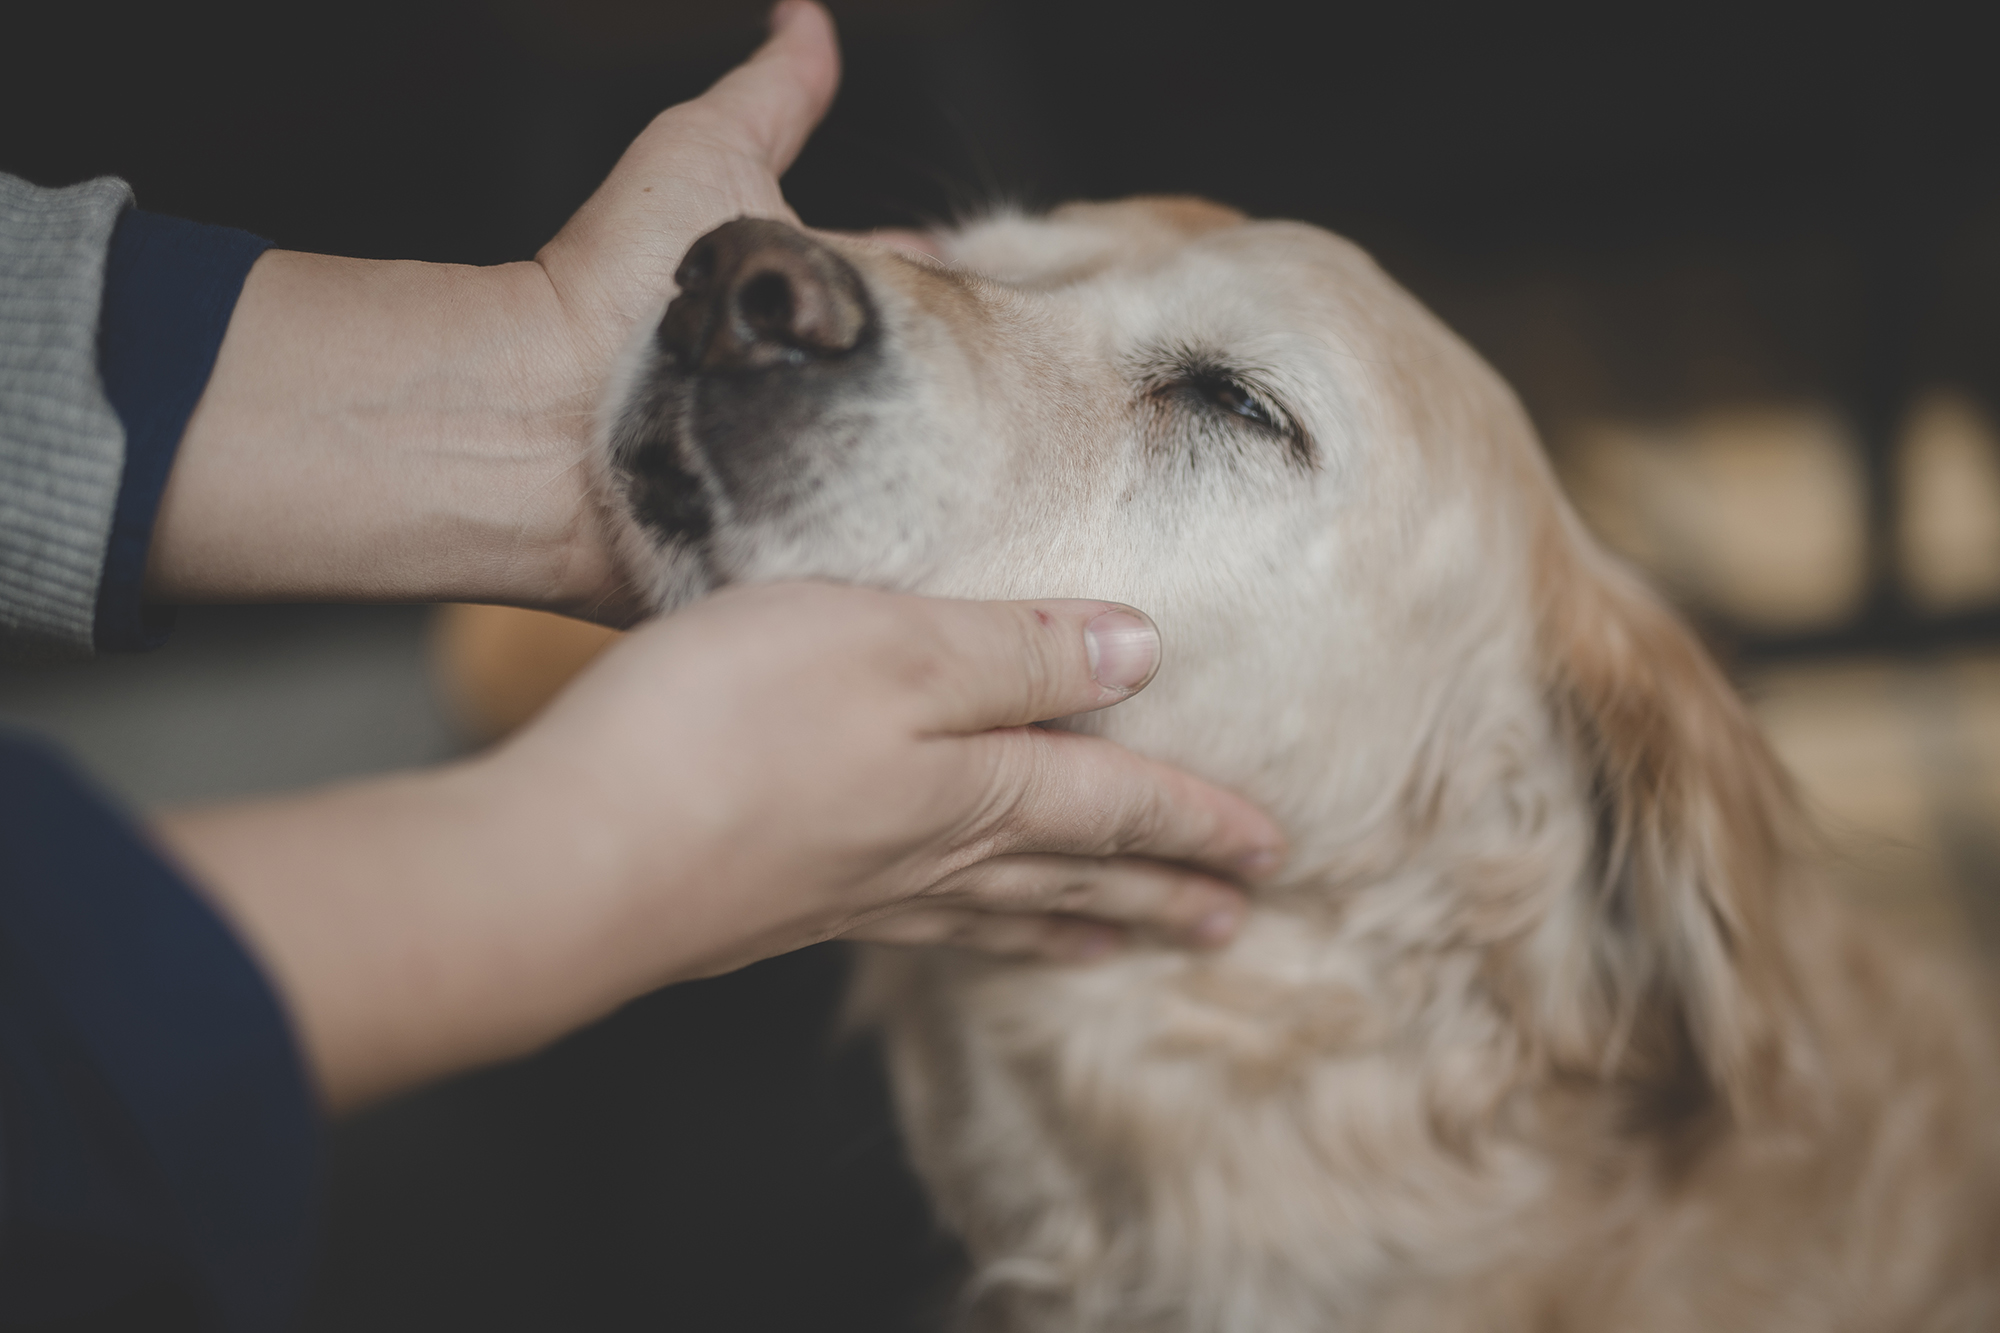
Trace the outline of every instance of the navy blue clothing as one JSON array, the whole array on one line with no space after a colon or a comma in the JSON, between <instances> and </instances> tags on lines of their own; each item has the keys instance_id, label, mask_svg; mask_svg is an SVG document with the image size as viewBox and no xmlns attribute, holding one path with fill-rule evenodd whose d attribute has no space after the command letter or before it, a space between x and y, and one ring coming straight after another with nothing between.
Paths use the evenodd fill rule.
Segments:
<instances>
[{"instance_id":1,"label":"navy blue clothing","mask_svg":"<svg viewBox=\"0 0 2000 1333\"><path fill-rule=\"evenodd\" d=\"M17 735L0 740L0 1327L87 1313L144 1288L179 1287L201 1311L203 1328L246 1330L283 1328L300 1294L310 1253L317 1133L314 1103L284 1015L264 978L230 931L133 827L52 752Z\"/></svg>"},{"instance_id":2,"label":"navy blue clothing","mask_svg":"<svg viewBox=\"0 0 2000 1333\"><path fill-rule=\"evenodd\" d=\"M320 1130L316 1100L279 1000L240 941L128 820L42 744L0 733L0 1328L199 1329L206 1333L261 1333L289 1326L301 1301L312 1254ZM101 649L156 647L170 622L140 596L155 514L185 425L206 384L245 276L268 243L246 234L128 211L112 237L100 323L99 368L106 393L127 430L126 458L96 611L94 640Z\"/></svg>"},{"instance_id":3,"label":"navy blue clothing","mask_svg":"<svg viewBox=\"0 0 2000 1333\"><path fill-rule=\"evenodd\" d=\"M99 331L98 366L105 393L126 431L125 461L97 603L93 639L98 651L127 651L161 646L172 624L171 608L143 604L141 587L157 509L184 429L205 387L249 269L271 242L239 230L197 224L130 208L119 218L108 254Z\"/></svg>"}]
</instances>

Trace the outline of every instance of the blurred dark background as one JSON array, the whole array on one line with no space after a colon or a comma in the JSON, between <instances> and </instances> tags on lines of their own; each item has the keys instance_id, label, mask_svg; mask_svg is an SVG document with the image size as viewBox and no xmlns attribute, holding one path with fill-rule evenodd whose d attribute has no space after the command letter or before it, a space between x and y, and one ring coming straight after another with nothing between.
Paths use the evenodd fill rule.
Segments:
<instances>
[{"instance_id":1,"label":"blurred dark background","mask_svg":"<svg viewBox=\"0 0 2000 1333\"><path fill-rule=\"evenodd\" d=\"M1990 931L2000 869L2000 445L1990 420L2000 382L2000 83L1973 8L1639 7L1535 11L1488 5L1110 4L1088 0L835 2L846 46L846 85L786 186L806 221L834 228L938 223L999 203L1181 191L1330 226L1359 240L1516 383L1591 521L1664 581L1712 633L1815 799L1852 838L1848 886L1908 928L1950 942ZM333 1138L328 1253L309 1329L894 1329L919 1319L952 1265L902 1164L872 1051L832 1036L843 955L822 949L650 998L539 1057L418 1094L343 1123ZM291 249L475 264L530 257L654 113L697 92L755 44L762 6L714 0L354 0L338 6L45 4L10 17L0 101L0 168L51 185L116 172L150 209L254 230ZM0 668L0 717L55 733L139 805L288 786L445 756L471 744L427 682L424 614L415 608L240 608L188 613L172 646L143 661Z\"/></svg>"}]
</instances>

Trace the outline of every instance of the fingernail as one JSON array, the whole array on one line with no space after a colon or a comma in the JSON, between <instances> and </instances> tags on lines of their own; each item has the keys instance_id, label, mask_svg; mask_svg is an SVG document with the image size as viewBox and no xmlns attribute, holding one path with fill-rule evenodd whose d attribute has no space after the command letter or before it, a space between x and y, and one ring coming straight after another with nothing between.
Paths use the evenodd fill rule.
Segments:
<instances>
[{"instance_id":1,"label":"fingernail","mask_svg":"<svg viewBox=\"0 0 2000 1333\"><path fill-rule=\"evenodd\" d=\"M1227 942L1237 933L1242 913L1237 908L1219 908L1202 917L1193 928L1194 939L1200 944L1207 946L1218 946Z\"/></svg>"},{"instance_id":2,"label":"fingernail","mask_svg":"<svg viewBox=\"0 0 2000 1333\"><path fill-rule=\"evenodd\" d=\"M1085 635L1088 658L1093 678L1105 688L1127 692L1135 691L1148 682L1157 668L1160 656L1159 634L1152 621L1141 613L1127 608L1118 608L1101 613L1085 626Z\"/></svg>"}]
</instances>

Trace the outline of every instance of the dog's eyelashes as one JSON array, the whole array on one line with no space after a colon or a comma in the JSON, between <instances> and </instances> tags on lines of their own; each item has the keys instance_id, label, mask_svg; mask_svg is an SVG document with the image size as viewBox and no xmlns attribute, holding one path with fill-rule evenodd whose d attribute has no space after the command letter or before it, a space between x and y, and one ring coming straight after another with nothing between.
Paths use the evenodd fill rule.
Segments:
<instances>
[{"instance_id":1,"label":"dog's eyelashes","mask_svg":"<svg viewBox=\"0 0 2000 1333\"><path fill-rule=\"evenodd\" d=\"M1247 387L1228 376L1212 372L1191 375L1185 382L1186 389L1211 407L1249 420L1275 432L1282 429L1272 413Z\"/></svg>"},{"instance_id":2,"label":"dog's eyelashes","mask_svg":"<svg viewBox=\"0 0 2000 1333\"><path fill-rule=\"evenodd\" d=\"M1142 400L1156 413L1163 412L1183 425L1169 435L1191 445L1203 440L1223 449L1243 449L1245 429L1282 446L1287 461L1309 472L1319 467L1314 443L1300 421L1264 383L1259 375L1196 348L1174 346L1151 349L1134 359L1131 372Z\"/></svg>"},{"instance_id":3,"label":"dog's eyelashes","mask_svg":"<svg viewBox=\"0 0 2000 1333\"><path fill-rule=\"evenodd\" d=\"M1309 470L1316 467L1314 445L1296 419L1253 376L1194 351L1171 349L1148 357L1137 367L1146 396L1159 405L1228 430L1239 423L1282 444L1290 461Z\"/></svg>"}]
</instances>

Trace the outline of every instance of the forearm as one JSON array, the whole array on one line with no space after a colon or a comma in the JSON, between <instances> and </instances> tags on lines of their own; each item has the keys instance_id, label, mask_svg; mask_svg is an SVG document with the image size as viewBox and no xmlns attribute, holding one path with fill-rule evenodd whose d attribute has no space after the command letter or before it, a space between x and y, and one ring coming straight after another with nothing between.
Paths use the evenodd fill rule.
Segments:
<instances>
[{"instance_id":1,"label":"forearm","mask_svg":"<svg viewBox=\"0 0 2000 1333\"><path fill-rule=\"evenodd\" d=\"M147 592L159 600L487 600L585 610L611 581L587 494L584 462L596 384L560 343L556 296L534 263L487 268L357 260L272 251L257 262L237 304L213 372L184 434L156 524L147 571Z\"/></svg>"},{"instance_id":2,"label":"forearm","mask_svg":"<svg viewBox=\"0 0 2000 1333\"><path fill-rule=\"evenodd\" d=\"M329 1103L341 1106L485 1062L524 1053L662 984L718 973L913 911L930 923L876 938L979 944L980 934L930 928L956 911L1107 916L1176 943L1220 944L1242 912L1239 896L1216 876L1276 865L1278 831L1241 801L1094 738L1035 730L1024 722L1105 707L1144 685L1158 659L1156 634L1133 635L1135 613L1096 602L965 604L801 583L729 590L627 634L527 728L484 756L436 770L162 819L158 834L254 949L287 1001ZM1061 938L1037 932L987 937L1001 951L1084 957ZM1102 632L1120 635L1120 652L1091 651Z\"/></svg>"},{"instance_id":3,"label":"forearm","mask_svg":"<svg viewBox=\"0 0 2000 1333\"><path fill-rule=\"evenodd\" d=\"M392 777L291 797L167 815L155 823L161 840L254 947L290 1006L299 1037L328 1105L339 1110L448 1073L528 1052L671 976L626 976L632 949L618 947L618 862L594 823L554 807L549 784L518 803L507 789L509 778L476 761L442 770Z\"/></svg>"}]
</instances>

